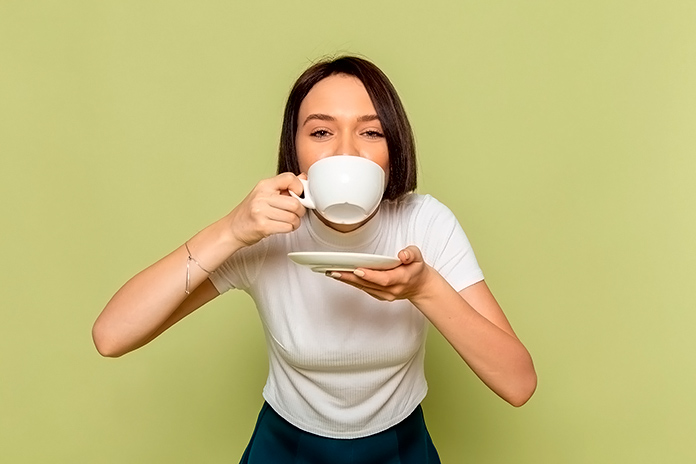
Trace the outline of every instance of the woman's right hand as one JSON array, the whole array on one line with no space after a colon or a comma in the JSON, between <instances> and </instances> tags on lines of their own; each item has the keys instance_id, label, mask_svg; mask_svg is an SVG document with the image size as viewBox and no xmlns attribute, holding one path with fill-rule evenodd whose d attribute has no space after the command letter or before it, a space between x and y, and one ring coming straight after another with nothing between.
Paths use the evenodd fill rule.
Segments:
<instances>
[{"instance_id":1,"label":"woman's right hand","mask_svg":"<svg viewBox=\"0 0 696 464\"><path fill-rule=\"evenodd\" d=\"M227 216L233 237L241 246L249 246L273 234L292 232L300 226L301 218L305 213L305 209L297 199L290 196L288 192L291 191L300 196L304 188L296 175L286 172L271 178L260 181L241 203Z\"/></svg>"},{"instance_id":2,"label":"woman's right hand","mask_svg":"<svg viewBox=\"0 0 696 464\"><path fill-rule=\"evenodd\" d=\"M103 356L117 357L146 344L178 321L218 295L217 291L208 277L209 273L218 267L230 256L240 248L251 245L272 234L290 232L298 228L305 210L298 200L288 195L289 190L301 195L303 187L298 178L290 173L285 173L259 182L244 200L226 216L202 230L173 252L139 273L123 285L110 300L95 322L93 329L93 339L98 350Z\"/></svg>"}]
</instances>

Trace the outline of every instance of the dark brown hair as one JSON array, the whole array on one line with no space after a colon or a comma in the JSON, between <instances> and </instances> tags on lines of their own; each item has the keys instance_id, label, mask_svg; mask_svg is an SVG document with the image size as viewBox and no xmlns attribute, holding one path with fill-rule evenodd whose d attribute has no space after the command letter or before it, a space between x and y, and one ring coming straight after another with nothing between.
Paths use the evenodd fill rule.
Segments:
<instances>
[{"instance_id":1,"label":"dark brown hair","mask_svg":"<svg viewBox=\"0 0 696 464\"><path fill-rule=\"evenodd\" d=\"M383 199L393 200L415 189L417 184L417 169L414 136L404 108L395 89L385 74L376 66L367 60L353 56L342 56L337 58L320 61L308 68L296 81L289 95L285 109L280 141L277 173L290 172L300 174L295 143L300 105L314 85L331 75L344 74L356 77L362 82L374 106L382 126L387 144L389 159L389 180Z\"/></svg>"}]
</instances>

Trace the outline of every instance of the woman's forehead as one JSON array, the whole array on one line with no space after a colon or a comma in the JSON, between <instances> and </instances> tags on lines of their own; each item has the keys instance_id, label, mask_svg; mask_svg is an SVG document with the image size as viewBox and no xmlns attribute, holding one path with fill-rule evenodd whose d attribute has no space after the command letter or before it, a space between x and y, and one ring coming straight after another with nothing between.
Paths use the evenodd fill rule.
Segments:
<instances>
[{"instance_id":1,"label":"woman's forehead","mask_svg":"<svg viewBox=\"0 0 696 464\"><path fill-rule=\"evenodd\" d=\"M301 120L311 114L347 114L360 116L376 113L374 106L362 82L356 77L343 74L336 74L323 79L313 86L301 103L299 114Z\"/></svg>"}]
</instances>

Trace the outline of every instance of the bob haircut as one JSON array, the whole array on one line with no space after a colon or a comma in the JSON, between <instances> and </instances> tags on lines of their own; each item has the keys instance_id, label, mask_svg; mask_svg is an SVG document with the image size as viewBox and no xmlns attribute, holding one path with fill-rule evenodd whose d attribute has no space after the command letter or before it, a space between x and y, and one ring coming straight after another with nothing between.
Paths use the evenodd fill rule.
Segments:
<instances>
[{"instance_id":1,"label":"bob haircut","mask_svg":"<svg viewBox=\"0 0 696 464\"><path fill-rule=\"evenodd\" d=\"M289 95L285 108L279 148L278 166L277 173L291 172L296 175L300 174L295 142L297 130L300 105L314 85L331 75L342 74L353 76L362 82L375 108L386 139L389 158L389 180L382 199L394 200L415 189L417 185L417 169L414 136L404 108L395 89L385 74L376 66L367 60L353 56L343 56L333 59L323 60L312 65L296 81Z\"/></svg>"}]
</instances>

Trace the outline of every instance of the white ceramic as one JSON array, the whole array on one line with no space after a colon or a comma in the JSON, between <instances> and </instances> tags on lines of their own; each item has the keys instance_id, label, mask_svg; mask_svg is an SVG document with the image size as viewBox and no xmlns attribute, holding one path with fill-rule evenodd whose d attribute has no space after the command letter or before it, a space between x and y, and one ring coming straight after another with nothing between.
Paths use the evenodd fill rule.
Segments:
<instances>
[{"instance_id":1,"label":"white ceramic","mask_svg":"<svg viewBox=\"0 0 696 464\"><path fill-rule=\"evenodd\" d=\"M307 174L308 180L301 179L305 190L301 198L290 192L295 197L307 208L314 209L323 217L329 221L338 224L356 224L366 219L375 212L382 198L385 188L385 173L379 165L362 157L346 155L336 155L321 159L310 166Z\"/></svg>"},{"instance_id":2,"label":"white ceramic","mask_svg":"<svg viewBox=\"0 0 696 464\"><path fill-rule=\"evenodd\" d=\"M351 272L357 268L362 268L380 270L388 270L396 267L402 262L398 258L381 255L358 253L336 252L292 252L287 255L292 261L298 264L309 267L312 271L317 272L324 273L328 271L342 271Z\"/></svg>"}]
</instances>

